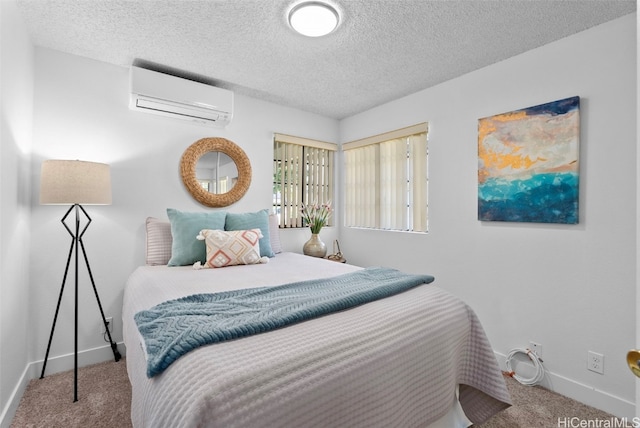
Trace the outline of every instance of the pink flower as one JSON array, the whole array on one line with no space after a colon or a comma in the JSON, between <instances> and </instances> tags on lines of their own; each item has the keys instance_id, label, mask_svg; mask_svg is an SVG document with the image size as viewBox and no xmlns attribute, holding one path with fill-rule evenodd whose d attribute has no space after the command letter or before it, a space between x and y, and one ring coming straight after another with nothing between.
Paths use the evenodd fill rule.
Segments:
<instances>
[{"instance_id":1,"label":"pink flower","mask_svg":"<svg viewBox=\"0 0 640 428\"><path fill-rule=\"evenodd\" d=\"M315 203L306 206L302 203L301 214L303 219L310 228L313 234L316 234L320 232L321 228L327 224L332 212L331 202L321 204Z\"/></svg>"}]
</instances>

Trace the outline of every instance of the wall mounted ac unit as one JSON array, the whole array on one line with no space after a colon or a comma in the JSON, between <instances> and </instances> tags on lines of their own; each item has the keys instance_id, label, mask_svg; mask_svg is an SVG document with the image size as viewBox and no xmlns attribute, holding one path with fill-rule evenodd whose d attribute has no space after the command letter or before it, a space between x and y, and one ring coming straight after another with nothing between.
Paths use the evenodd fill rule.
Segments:
<instances>
[{"instance_id":1,"label":"wall mounted ac unit","mask_svg":"<svg viewBox=\"0 0 640 428\"><path fill-rule=\"evenodd\" d=\"M204 124L224 127L230 123L233 115L233 107L234 93L228 90L173 76L138 67L132 66L130 70L130 100L129 107L134 110L191 120Z\"/></svg>"}]
</instances>

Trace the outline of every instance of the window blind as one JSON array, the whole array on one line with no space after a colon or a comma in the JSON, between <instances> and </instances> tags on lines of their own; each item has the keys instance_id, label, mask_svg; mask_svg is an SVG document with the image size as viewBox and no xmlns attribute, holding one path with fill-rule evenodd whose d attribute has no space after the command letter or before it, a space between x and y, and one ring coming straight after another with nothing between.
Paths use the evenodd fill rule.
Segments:
<instances>
[{"instance_id":1,"label":"window blind","mask_svg":"<svg viewBox=\"0 0 640 428\"><path fill-rule=\"evenodd\" d=\"M336 144L313 140L281 134L274 134L274 210L279 217L279 227L286 228L307 227L303 223L301 216L302 204L321 203L326 203L332 200L333 196L334 176L334 153L337 148Z\"/></svg>"},{"instance_id":2,"label":"window blind","mask_svg":"<svg viewBox=\"0 0 640 428\"><path fill-rule=\"evenodd\" d=\"M374 228L380 229L423 232L427 232L427 186L428 182L427 167L427 123L418 125L352 142L343 145L345 165L345 226L355 227Z\"/></svg>"}]
</instances>

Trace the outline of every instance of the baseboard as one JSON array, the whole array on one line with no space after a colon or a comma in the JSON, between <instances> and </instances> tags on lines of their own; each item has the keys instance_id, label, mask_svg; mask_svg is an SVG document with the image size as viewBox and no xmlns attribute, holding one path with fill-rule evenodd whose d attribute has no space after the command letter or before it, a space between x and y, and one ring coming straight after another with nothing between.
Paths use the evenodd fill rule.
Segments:
<instances>
[{"instance_id":1,"label":"baseboard","mask_svg":"<svg viewBox=\"0 0 640 428\"><path fill-rule=\"evenodd\" d=\"M19 405L21 399L28 385L31 380L40 377L44 360L39 360L27 364L20 378L0 416L0 428L10 428L11 423ZM107 361L114 358L110 345L103 346L78 352L78 367L82 367ZM45 376L74 369L74 353L58 356L49 358L47 362ZM123 343L118 343L118 349L122 357L126 356L126 349Z\"/></svg>"},{"instance_id":2,"label":"baseboard","mask_svg":"<svg viewBox=\"0 0 640 428\"><path fill-rule=\"evenodd\" d=\"M82 367L107 361L114 358L110 344L78 352L78 367ZM74 353L49 358L46 367L45 376L73 369L74 367ZM39 377L43 367L44 360L40 360L30 363L35 366L36 375ZM118 343L118 350L123 358L126 354L124 343Z\"/></svg>"},{"instance_id":3,"label":"baseboard","mask_svg":"<svg viewBox=\"0 0 640 428\"><path fill-rule=\"evenodd\" d=\"M544 379L540 386L580 402L609 413L619 418L626 418L631 421L635 416L635 403L613 395L590 386L551 372L546 370ZM506 370L506 355L494 352L502 370Z\"/></svg>"},{"instance_id":4,"label":"baseboard","mask_svg":"<svg viewBox=\"0 0 640 428\"><path fill-rule=\"evenodd\" d=\"M32 379L31 374L31 364L27 364L16 386L10 395L9 399L0 416L0 428L10 428L14 416L17 410L18 406L30 380Z\"/></svg>"}]
</instances>

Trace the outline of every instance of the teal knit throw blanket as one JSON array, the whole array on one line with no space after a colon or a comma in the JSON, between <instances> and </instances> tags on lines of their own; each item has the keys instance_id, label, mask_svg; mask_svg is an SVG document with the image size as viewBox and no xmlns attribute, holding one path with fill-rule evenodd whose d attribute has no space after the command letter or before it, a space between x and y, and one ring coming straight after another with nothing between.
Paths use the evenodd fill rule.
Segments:
<instances>
[{"instance_id":1,"label":"teal knit throw blanket","mask_svg":"<svg viewBox=\"0 0 640 428\"><path fill-rule=\"evenodd\" d=\"M419 285L432 282L434 278L428 275L415 275L403 273L394 269L374 267L330 278L310 280L273 287L263 287L194 295L164 302L150 309L138 312L134 318L145 344L147 355L147 376L152 377L159 374L178 358L197 347L265 332L397 294Z\"/></svg>"}]
</instances>

